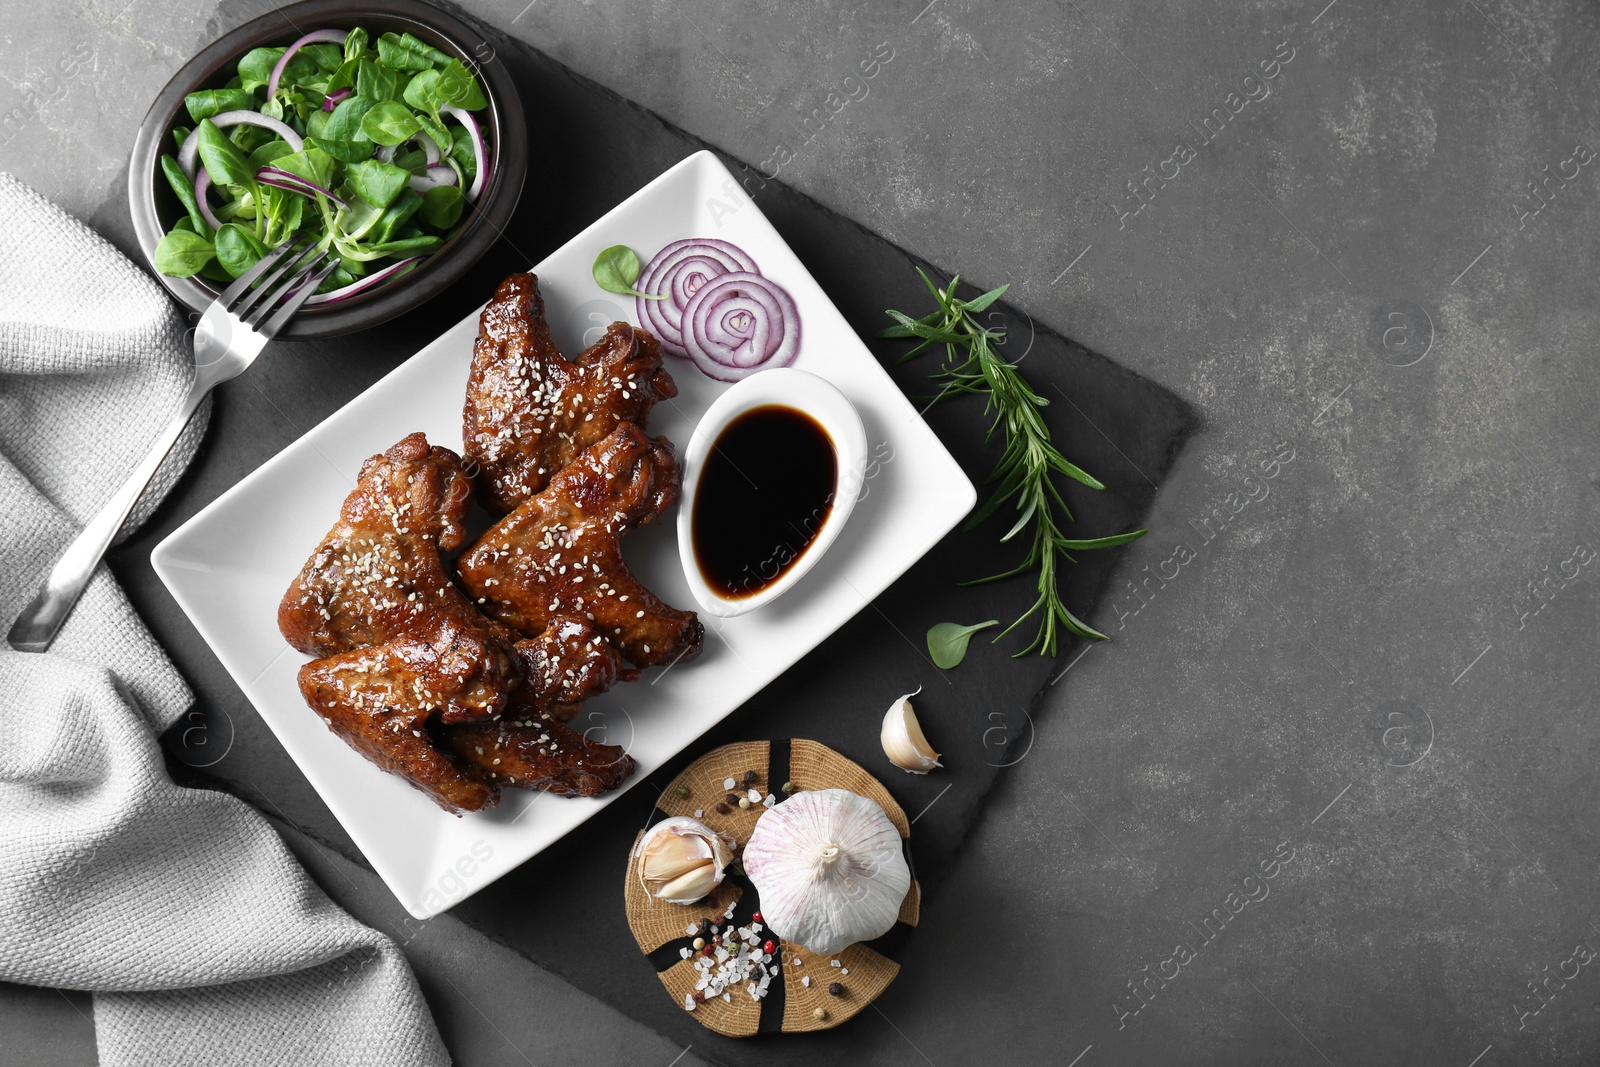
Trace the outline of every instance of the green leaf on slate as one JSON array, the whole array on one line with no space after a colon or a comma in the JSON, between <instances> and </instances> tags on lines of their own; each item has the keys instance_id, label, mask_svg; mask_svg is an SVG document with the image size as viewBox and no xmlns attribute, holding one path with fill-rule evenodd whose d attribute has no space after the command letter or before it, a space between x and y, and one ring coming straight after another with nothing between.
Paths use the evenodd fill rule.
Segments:
<instances>
[{"instance_id":1,"label":"green leaf on slate","mask_svg":"<svg viewBox=\"0 0 1600 1067\"><path fill-rule=\"evenodd\" d=\"M965 657L972 634L987 628L998 625L998 620L990 620L967 626L950 622L938 623L927 631L927 644L930 656L937 667L947 670L958 666Z\"/></svg>"}]
</instances>

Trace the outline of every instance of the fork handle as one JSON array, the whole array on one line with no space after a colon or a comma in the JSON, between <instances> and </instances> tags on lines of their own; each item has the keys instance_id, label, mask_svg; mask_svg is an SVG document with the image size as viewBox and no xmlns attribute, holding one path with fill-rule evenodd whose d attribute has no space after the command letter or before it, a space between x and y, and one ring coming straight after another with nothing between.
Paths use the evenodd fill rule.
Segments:
<instances>
[{"instance_id":1,"label":"fork handle","mask_svg":"<svg viewBox=\"0 0 1600 1067\"><path fill-rule=\"evenodd\" d=\"M9 631L8 643L14 650L45 653L65 622L132 509L214 383L196 379L178 412L154 441L148 453L121 486L67 548Z\"/></svg>"}]
</instances>

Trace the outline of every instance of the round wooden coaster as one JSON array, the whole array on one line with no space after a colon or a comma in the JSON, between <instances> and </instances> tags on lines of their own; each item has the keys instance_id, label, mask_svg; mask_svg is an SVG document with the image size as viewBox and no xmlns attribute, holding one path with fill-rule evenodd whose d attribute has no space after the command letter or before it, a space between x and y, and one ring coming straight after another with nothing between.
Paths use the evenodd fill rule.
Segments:
<instances>
[{"instance_id":1,"label":"round wooden coaster","mask_svg":"<svg viewBox=\"0 0 1600 1067\"><path fill-rule=\"evenodd\" d=\"M770 964L780 969L761 999L741 987L696 1004L691 1014L704 1026L726 1036L743 1037L770 1032L806 1032L833 1028L864 1010L899 973L894 957L920 917L920 888L914 877L894 929L876 940L852 945L832 956L821 956L760 930L759 937L778 941ZM749 788L783 801L782 785L791 781L795 789L843 788L878 802L901 834L909 864L909 819L884 786L856 763L814 740L738 742L711 751L688 767L664 789L650 823L670 816L689 815L738 841L737 859L764 807L757 803L746 809L726 801L727 793L746 795ZM652 899L638 882L635 853L643 832L636 836L625 875L624 899L627 921L643 953L654 966L667 993L682 1010L700 977L692 944L702 919L721 929L749 926L760 905L753 885L733 867L715 893L692 905L676 905ZM833 982L842 986L841 996L827 992ZM744 784L748 772L754 772L754 781Z\"/></svg>"}]
</instances>

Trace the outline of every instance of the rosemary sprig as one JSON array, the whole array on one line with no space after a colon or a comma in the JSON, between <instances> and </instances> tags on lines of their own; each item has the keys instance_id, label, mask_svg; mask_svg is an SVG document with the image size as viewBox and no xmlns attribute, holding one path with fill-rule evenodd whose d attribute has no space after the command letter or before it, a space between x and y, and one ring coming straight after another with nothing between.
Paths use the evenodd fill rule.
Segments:
<instances>
[{"instance_id":1,"label":"rosemary sprig","mask_svg":"<svg viewBox=\"0 0 1600 1067\"><path fill-rule=\"evenodd\" d=\"M1031 540L1025 558L1013 569L962 584L975 584L1012 577L1036 569L1038 596L1033 605L994 640L1004 637L1032 617L1040 617L1034 640L1015 656L1037 652L1054 658L1057 652L1059 627L1085 639L1104 640L1108 637L1075 616L1063 602L1059 585L1061 562L1075 562L1072 552L1122 545L1145 535L1146 529L1093 539L1067 538L1061 525L1074 519L1052 476L1062 474L1094 490L1105 486L1066 458L1053 444L1040 410L1049 404L996 349L1004 342L1004 329L990 329L976 319L1008 290L1009 284L964 301L956 297L959 274L942 290L917 268L938 303L938 309L918 319L892 309L886 313L896 322L878 335L883 338L917 338L920 342L899 360L904 363L936 343L946 346L946 361L931 380L942 388L935 400L968 394L984 394L987 412L995 414L986 437L1004 427L1004 453L984 484L995 485L990 497L969 517L964 528L969 530L993 515L1008 501L1014 500L1018 518L1000 540L1009 543L1032 524Z\"/></svg>"}]
</instances>

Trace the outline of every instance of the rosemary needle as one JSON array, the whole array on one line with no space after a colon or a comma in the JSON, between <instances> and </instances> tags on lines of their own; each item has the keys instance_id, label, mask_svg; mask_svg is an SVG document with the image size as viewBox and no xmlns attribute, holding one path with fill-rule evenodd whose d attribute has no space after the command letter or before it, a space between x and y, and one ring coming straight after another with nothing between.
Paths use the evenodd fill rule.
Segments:
<instances>
[{"instance_id":1,"label":"rosemary needle","mask_svg":"<svg viewBox=\"0 0 1600 1067\"><path fill-rule=\"evenodd\" d=\"M1064 604L1060 589L1061 563L1075 561L1072 552L1126 544L1146 534L1146 529L1092 539L1067 538L1061 527L1074 519L1053 477L1059 473L1097 491L1105 485L1069 461L1053 444L1041 411L1050 402L1035 392L1014 365L998 353L1005 331L984 326L974 317L994 304L1009 288L1007 284L966 301L956 298L959 274L942 290L918 267L918 272L938 303L938 309L918 319L894 310L887 313L896 322L878 335L885 338L916 338L920 342L900 359L903 363L935 344L945 345L947 360L931 380L942 388L935 400L968 394L981 394L994 417L987 434L990 439L1003 427L1005 444L1003 454L985 483L995 486L987 500L970 516L964 528L972 529L1013 500L1018 518L1000 540L1008 543L1031 528L1026 556L1014 568L967 584L1000 580L1036 570L1038 595L1032 606L996 637L997 641L1030 619L1039 618L1035 638L1015 656L1037 652L1055 657L1060 628L1085 639L1104 640L1108 637L1075 616Z\"/></svg>"}]
</instances>

